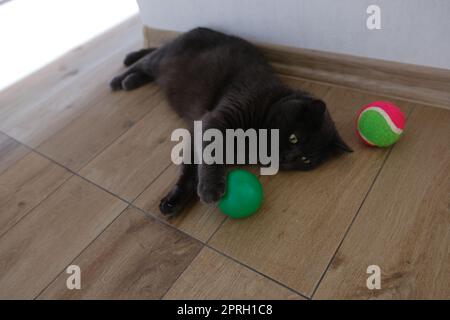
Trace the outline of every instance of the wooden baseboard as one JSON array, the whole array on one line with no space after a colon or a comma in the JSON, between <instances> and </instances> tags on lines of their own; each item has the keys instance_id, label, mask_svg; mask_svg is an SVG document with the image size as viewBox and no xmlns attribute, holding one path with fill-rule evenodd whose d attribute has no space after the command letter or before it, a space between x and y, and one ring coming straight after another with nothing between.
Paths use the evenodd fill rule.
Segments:
<instances>
[{"instance_id":1,"label":"wooden baseboard","mask_svg":"<svg viewBox=\"0 0 450 320\"><path fill-rule=\"evenodd\" d=\"M343 86L376 93L392 97L450 109L450 70L365 58L355 56L324 52L320 51L260 43L255 44L260 47L274 67L277 72L284 75L293 76L338 86ZM144 27L144 37L145 45L149 47L158 46L176 37L179 33L177 32Z\"/></svg>"}]
</instances>

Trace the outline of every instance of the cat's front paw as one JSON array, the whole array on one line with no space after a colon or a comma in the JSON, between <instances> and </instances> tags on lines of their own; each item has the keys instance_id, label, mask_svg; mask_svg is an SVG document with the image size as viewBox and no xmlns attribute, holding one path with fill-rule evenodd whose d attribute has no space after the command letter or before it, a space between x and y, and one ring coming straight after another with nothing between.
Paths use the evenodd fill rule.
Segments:
<instances>
[{"instance_id":1,"label":"cat's front paw","mask_svg":"<svg viewBox=\"0 0 450 320\"><path fill-rule=\"evenodd\" d=\"M217 181L219 182L207 183L202 183L200 182L198 186L198 195L201 201L208 204L213 204L218 202L222 197L225 193L226 187L225 181Z\"/></svg>"},{"instance_id":2,"label":"cat's front paw","mask_svg":"<svg viewBox=\"0 0 450 320\"><path fill-rule=\"evenodd\" d=\"M168 195L162 199L161 200L159 206L160 212L165 216L169 217L173 216L178 212L177 207L175 203L171 202L169 195Z\"/></svg>"},{"instance_id":3,"label":"cat's front paw","mask_svg":"<svg viewBox=\"0 0 450 320\"><path fill-rule=\"evenodd\" d=\"M176 184L173 189L163 198L161 199L159 207L161 213L165 216L169 218L174 216L180 212L183 208L189 199L191 198L189 193L184 192Z\"/></svg>"}]
</instances>

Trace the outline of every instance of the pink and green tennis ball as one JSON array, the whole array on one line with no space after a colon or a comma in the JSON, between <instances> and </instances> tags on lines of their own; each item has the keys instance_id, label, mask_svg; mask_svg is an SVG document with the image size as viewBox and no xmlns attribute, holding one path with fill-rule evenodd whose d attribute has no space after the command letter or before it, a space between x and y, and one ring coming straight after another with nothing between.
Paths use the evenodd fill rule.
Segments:
<instances>
[{"instance_id":1,"label":"pink and green tennis ball","mask_svg":"<svg viewBox=\"0 0 450 320\"><path fill-rule=\"evenodd\" d=\"M386 101L375 101L361 108L356 119L356 129L358 135L364 143L370 146L387 147L395 143L402 135L405 125L405 117L402 111L397 106L390 102Z\"/></svg>"},{"instance_id":2,"label":"pink and green tennis ball","mask_svg":"<svg viewBox=\"0 0 450 320\"><path fill-rule=\"evenodd\" d=\"M236 169L229 172L227 178L227 184L226 191L219 203L219 209L225 214L233 218L245 218L255 213L260 208L263 198L263 191L262 186L257 176L250 172L242 169Z\"/></svg>"}]
</instances>

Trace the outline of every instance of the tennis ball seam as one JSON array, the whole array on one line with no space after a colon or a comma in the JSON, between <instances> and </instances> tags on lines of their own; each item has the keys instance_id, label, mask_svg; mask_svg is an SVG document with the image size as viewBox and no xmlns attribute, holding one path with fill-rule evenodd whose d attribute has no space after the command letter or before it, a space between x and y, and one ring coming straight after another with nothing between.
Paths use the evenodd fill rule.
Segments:
<instances>
[{"instance_id":1,"label":"tennis ball seam","mask_svg":"<svg viewBox=\"0 0 450 320\"><path fill-rule=\"evenodd\" d=\"M362 132L360 131L362 130L357 130L360 132L358 132L360 136L367 144L371 146L375 146L375 144L369 141L368 138L366 138Z\"/></svg>"},{"instance_id":2,"label":"tennis ball seam","mask_svg":"<svg viewBox=\"0 0 450 320\"><path fill-rule=\"evenodd\" d=\"M359 120L358 123L358 130L361 137L364 141L371 145L375 144L374 145L382 147L388 146L396 142L400 136L402 131L401 129L395 132L381 112L379 112L379 109L375 107L376 108L367 108L367 110ZM384 127L384 130L374 130L371 126L375 125L376 121L382 121L376 126Z\"/></svg>"},{"instance_id":3,"label":"tennis ball seam","mask_svg":"<svg viewBox=\"0 0 450 320\"><path fill-rule=\"evenodd\" d=\"M395 134L400 135L402 134L403 130L395 125L391 118L381 107L377 106L372 106L365 109L360 113L359 118L360 119L366 113L370 111L374 111L379 113L385 120L387 124Z\"/></svg>"}]
</instances>

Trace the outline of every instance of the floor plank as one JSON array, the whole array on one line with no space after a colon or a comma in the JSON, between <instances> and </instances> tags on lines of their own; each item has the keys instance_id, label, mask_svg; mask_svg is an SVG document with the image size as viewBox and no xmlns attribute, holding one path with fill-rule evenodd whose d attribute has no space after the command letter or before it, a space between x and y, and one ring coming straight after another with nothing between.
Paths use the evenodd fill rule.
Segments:
<instances>
[{"instance_id":1,"label":"floor plank","mask_svg":"<svg viewBox=\"0 0 450 320\"><path fill-rule=\"evenodd\" d=\"M39 155L33 152L29 153L0 175L0 235L3 234L28 213L34 207L49 195L71 176L70 172Z\"/></svg>"},{"instance_id":2,"label":"floor plank","mask_svg":"<svg viewBox=\"0 0 450 320\"><path fill-rule=\"evenodd\" d=\"M23 157L29 152L28 148L7 136L7 135L0 133L0 174L6 170L12 165L13 165L19 160Z\"/></svg>"},{"instance_id":3,"label":"floor plank","mask_svg":"<svg viewBox=\"0 0 450 320\"><path fill-rule=\"evenodd\" d=\"M102 231L125 209L126 204L78 177L74 176L10 230L0 240L0 297L10 299L18 298L25 299L34 298Z\"/></svg>"},{"instance_id":4,"label":"floor plank","mask_svg":"<svg viewBox=\"0 0 450 320\"><path fill-rule=\"evenodd\" d=\"M241 265L209 248L205 247L167 293L163 299L191 299L195 300L214 299L267 299L271 300L302 299L301 296L265 277Z\"/></svg>"},{"instance_id":5,"label":"floor plank","mask_svg":"<svg viewBox=\"0 0 450 320\"><path fill-rule=\"evenodd\" d=\"M77 78L86 71L92 68L119 48L121 48L130 36L134 39L134 35L140 35L141 24L139 18L136 16L129 19L123 23L86 43L71 50L56 60L37 71L0 92L0 122L3 123L6 117L21 109L41 102L65 88Z\"/></svg>"},{"instance_id":6,"label":"floor plank","mask_svg":"<svg viewBox=\"0 0 450 320\"><path fill-rule=\"evenodd\" d=\"M13 104L1 109L0 116L0 130L23 143L32 147L36 147L85 111L111 94L108 83L112 77L122 69L122 62L125 54L140 46L140 34L131 34L122 45L88 68L80 70L75 77L63 85L58 87L49 94L42 95L35 99L26 99L17 105ZM23 95L28 94L25 86ZM0 93L1 98L4 93Z\"/></svg>"},{"instance_id":7,"label":"floor plank","mask_svg":"<svg viewBox=\"0 0 450 320\"><path fill-rule=\"evenodd\" d=\"M450 111L426 107L418 107L413 112L407 124L408 130L402 141L395 146L390 156L342 246L333 261L315 296L320 299L365 299L369 298L392 299L450 299L450 143ZM381 269L381 290L368 290L366 286L366 270L369 265L378 265Z\"/></svg>"},{"instance_id":8,"label":"floor plank","mask_svg":"<svg viewBox=\"0 0 450 320\"><path fill-rule=\"evenodd\" d=\"M85 167L80 171L81 175L125 199L131 202L171 164L170 154L173 143L169 140L172 130L183 126L183 122L170 108L165 101L158 101L158 105L140 121L94 159Z\"/></svg>"},{"instance_id":9,"label":"floor plank","mask_svg":"<svg viewBox=\"0 0 450 320\"><path fill-rule=\"evenodd\" d=\"M384 97L290 77L282 77L286 83L312 93L325 100L344 138L355 149L355 153L329 162L313 172L283 172L274 177L262 177L266 199L259 213L249 219L237 220L227 218L216 209L197 202L188 207L181 215L168 221L172 226L204 242L211 238L210 245L233 258L228 258L135 209L127 208L124 202L39 155L15 140L21 141L139 207L150 215L161 218L157 205L176 180L176 167L170 162L170 132L185 125L168 106L156 86L151 85L133 92L110 92L107 83L123 67L121 63L126 53L141 46L140 22L136 17L115 29L70 52L56 61L0 93L0 130L10 135L0 134L0 298L34 298L51 282L40 298L86 299L91 298L242 299L297 299L301 297L275 281L311 297L323 274L327 271L314 297L318 299L427 298L450 299L450 197L450 173L450 112L428 107L416 107L408 123L406 134L385 160L390 150L371 149L361 145L353 133L353 123L356 110L365 103ZM75 259L82 269L82 291L68 291L65 285L67 275L63 270ZM380 265L382 272L382 290L369 291L366 287L367 265ZM412 103L394 101L407 112ZM339 251L326 269L338 247ZM349 230L341 248L340 242Z\"/></svg>"},{"instance_id":10,"label":"floor plank","mask_svg":"<svg viewBox=\"0 0 450 320\"><path fill-rule=\"evenodd\" d=\"M96 241L72 263L81 267L81 290L68 290L66 286L67 273L62 273L38 299L160 299L199 252L202 244L178 232L173 229L146 217L136 209L127 209Z\"/></svg>"},{"instance_id":11,"label":"floor plank","mask_svg":"<svg viewBox=\"0 0 450 320\"><path fill-rule=\"evenodd\" d=\"M204 242L208 240L213 233L220 225L226 217L222 214L214 207L206 205L198 201L194 201L177 216L169 219L168 222L177 228ZM176 182L178 174L177 166L172 164L135 200L134 204L145 211L161 218L166 218L159 212L159 204L161 199L169 192Z\"/></svg>"},{"instance_id":12,"label":"floor plank","mask_svg":"<svg viewBox=\"0 0 450 320\"><path fill-rule=\"evenodd\" d=\"M327 94L333 87L328 85L322 84L321 84L287 76L280 76L283 82L290 86L310 93L321 99L324 99Z\"/></svg>"},{"instance_id":13,"label":"floor plank","mask_svg":"<svg viewBox=\"0 0 450 320\"><path fill-rule=\"evenodd\" d=\"M86 164L107 146L128 130L146 114L154 108L161 96L157 90L156 86L148 86L132 92L114 92L106 96L79 117L74 120L64 128L56 133L37 148L41 152L72 170L77 171Z\"/></svg>"},{"instance_id":14,"label":"floor plank","mask_svg":"<svg viewBox=\"0 0 450 320\"><path fill-rule=\"evenodd\" d=\"M265 176L261 178L265 194L265 201L258 214L245 220L227 220L216 233L210 242L212 246L232 257L310 297L322 273L325 269L381 166L388 150L367 148L360 143L355 136L353 123L356 112L361 106L380 97L370 95L339 88L332 88L324 98L337 125L344 139L348 142L355 152L327 162L317 169L310 172L281 172L274 176ZM408 105L400 104L404 110L408 111Z\"/></svg>"}]
</instances>

